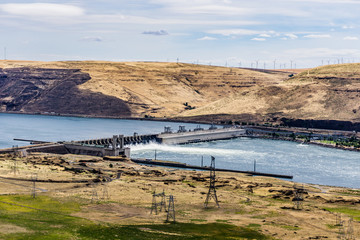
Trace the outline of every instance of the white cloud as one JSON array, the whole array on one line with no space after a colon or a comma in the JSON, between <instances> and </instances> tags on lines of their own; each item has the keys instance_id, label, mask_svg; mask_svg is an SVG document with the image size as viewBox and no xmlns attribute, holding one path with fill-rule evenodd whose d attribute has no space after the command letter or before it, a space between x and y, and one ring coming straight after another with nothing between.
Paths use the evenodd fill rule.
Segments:
<instances>
[{"instance_id":1,"label":"white cloud","mask_svg":"<svg viewBox=\"0 0 360 240\"><path fill-rule=\"evenodd\" d=\"M165 10L173 13L190 15L194 14L205 15L232 16L238 16L245 17L243 16L267 15L290 16L304 17L309 15L308 11L304 11L297 8L293 8L290 10L286 7L282 7L281 5L274 7L258 7L258 4L249 3L242 1L211 0L151 0L150 2L161 6ZM261 4L267 4L265 3L258 3Z\"/></svg>"},{"instance_id":2,"label":"white cloud","mask_svg":"<svg viewBox=\"0 0 360 240\"><path fill-rule=\"evenodd\" d=\"M217 38L206 36L203 37L196 40L204 41L208 41L211 40L209 41L213 40L217 40Z\"/></svg>"},{"instance_id":3,"label":"white cloud","mask_svg":"<svg viewBox=\"0 0 360 240\"><path fill-rule=\"evenodd\" d=\"M346 40L359 40L359 38L357 37L347 36L342 39Z\"/></svg>"},{"instance_id":4,"label":"white cloud","mask_svg":"<svg viewBox=\"0 0 360 240\"><path fill-rule=\"evenodd\" d=\"M354 26L349 25L346 25L342 26L342 29L354 29Z\"/></svg>"},{"instance_id":5,"label":"white cloud","mask_svg":"<svg viewBox=\"0 0 360 240\"><path fill-rule=\"evenodd\" d=\"M250 40L257 41L266 41L266 39L264 38L253 38Z\"/></svg>"},{"instance_id":6,"label":"white cloud","mask_svg":"<svg viewBox=\"0 0 360 240\"><path fill-rule=\"evenodd\" d=\"M80 19L77 19L77 21L72 21L75 23L83 23L110 24L127 23L132 24L155 25L209 25L221 26L234 25L258 25L263 23L258 21L254 21L231 19L227 20L213 20L213 18L198 18L194 19L190 18L183 18L176 15L170 17L166 16L153 18L152 17L131 15L111 14L105 15L86 15Z\"/></svg>"},{"instance_id":7,"label":"white cloud","mask_svg":"<svg viewBox=\"0 0 360 240\"><path fill-rule=\"evenodd\" d=\"M290 33L288 34L284 34L285 36L291 39L296 39L299 37L297 35Z\"/></svg>"},{"instance_id":8,"label":"white cloud","mask_svg":"<svg viewBox=\"0 0 360 240\"><path fill-rule=\"evenodd\" d=\"M264 33L265 34L260 34L259 37L268 38L272 37L271 36L271 35Z\"/></svg>"},{"instance_id":9,"label":"white cloud","mask_svg":"<svg viewBox=\"0 0 360 240\"><path fill-rule=\"evenodd\" d=\"M188 14L186 15L193 14L200 14L223 15L242 15L253 14L257 10L250 8L245 8L240 5L238 6L230 1L204 0L197 0L193 1L183 0L184 1L174 0L170 1L166 0L153 0L149 1L156 4L160 4L165 10L175 13Z\"/></svg>"},{"instance_id":10,"label":"white cloud","mask_svg":"<svg viewBox=\"0 0 360 240\"><path fill-rule=\"evenodd\" d=\"M206 32L213 34L217 34L227 36L236 35L240 36L251 35L261 34L261 32L253 30L243 29L221 29L217 30L211 30Z\"/></svg>"},{"instance_id":11,"label":"white cloud","mask_svg":"<svg viewBox=\"0 0 360 240\"><path fill-rule=\"evenodd\" d=\"M310 35L305 35L304 38L318 39L319 38L330 38L332 37L328 34L308 34Z\"/></svg>"},{"instance_id":12,"label":"white cloud","mask_svg":"<svg viewBox=\"0 0 360 240\"><path fill-rule=\"evenodd\" d=\"M152 35L159 36L169 35L169 33L165 30L160 30L156 31L144 31L142 34Z\"/></svg>"},{"instance_id":13,"label":"white cloud","mask_svg":"<svg viewBox=\"0 0 360 240\"><path fill-rule=\"evenodd\" d=\"M195 6L191 7L183 6L179 6L174 9L174 11L185 14L203 14L222 15L244 15L253 14L254 9L248 9L237 7L230 6L212 5L203 5L201 6Z\"/></svg>"},{"instance_id":14,"label":"white cloud","mask_svg":"<svg viewBox=\"0 0 360 240\"><path fill-rule=\"evenodd\" d=\"M76 6L64 4L40 3L18 3L20 4L14 3L8 4L0 4L0 10L9 14L14 15L29 17L69 17L80 16L84 14L84 9Z\"/></svg>"}]
</instances>

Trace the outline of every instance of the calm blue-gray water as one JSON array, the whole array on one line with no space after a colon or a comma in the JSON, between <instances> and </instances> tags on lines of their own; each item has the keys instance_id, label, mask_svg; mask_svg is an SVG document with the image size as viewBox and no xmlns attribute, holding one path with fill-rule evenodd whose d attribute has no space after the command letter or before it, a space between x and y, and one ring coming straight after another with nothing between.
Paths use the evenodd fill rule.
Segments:
<instances>
[{"instance_id":1,"label":"calm blue-gray water","mask_svg":"<svg viewBox=\"0 0 360 240\"><path fill-rule=\"evenodd\" d=\"M184 125L188 129L196 128L197 124L180 123L172 122L166 122L114 119L92 118L66 117L38 115L8 114L0 113L0 149L14 146L15 145L21 146L30 144L26 142L13 141L14 138L21 139L45 141L60 141L81 140L99 138L107 138L121 134L127 136L133 135L135 132L139 134L156 134L164 131L164 126L170 126L173 130L177 130L180 125Z\"/></svg>"},{"instance_id":2,"label":"calm blue-gray water","mask_svg":"<svg viewBox=\"0 0 360 240\"><path fill-rule=\"evenodd\" d=\"M294 181L298 182L358 188L360 188L360 153L309 145L305 145L292 142L245 138L183 145L161 145L153 143L144 145L131 146L131 156L137 158L153 158L156 150L157 159L170 160L196 165L200 165L202 156L204 165L209 165L211 156L216 157L216 167L243 170L253 170L255 160L257 171L262 172L293 175ZM193 129L197 124L189 124L162 122L129 120L65 117L32 115L0 114L0 148L10 147L14 145L25 145L26 143L12 141L13 138L33 139L46 141L77 140L104 137L110 137L115 134L131 135L135 132L141 134L158 133L162 131L164 126L171 126L175 131L180 124Z\"/></svg>"}]
</instances>

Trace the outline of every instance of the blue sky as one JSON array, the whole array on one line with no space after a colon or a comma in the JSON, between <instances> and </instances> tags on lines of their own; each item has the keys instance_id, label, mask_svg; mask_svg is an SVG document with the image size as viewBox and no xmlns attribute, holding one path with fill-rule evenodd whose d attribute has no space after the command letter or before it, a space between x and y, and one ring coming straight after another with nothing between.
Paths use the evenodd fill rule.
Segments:
<instances>
[{"instance_id":1,"label":"blue sky","mask_svg":"<svg viewBox=\"0 0 360 240\"><path fill-rule=\"evenodd\" d=\"M250 1L234 0L91 0L9 1L0 0L0 58L4 60L5 50L7 59L22 60L42 60L46 61L69 60L149 61L176 61L193 63L241 67L275 68L306 67L313 67L324 64L360 62L360 0L254 0Z\"/></svg>"}]
</instances>

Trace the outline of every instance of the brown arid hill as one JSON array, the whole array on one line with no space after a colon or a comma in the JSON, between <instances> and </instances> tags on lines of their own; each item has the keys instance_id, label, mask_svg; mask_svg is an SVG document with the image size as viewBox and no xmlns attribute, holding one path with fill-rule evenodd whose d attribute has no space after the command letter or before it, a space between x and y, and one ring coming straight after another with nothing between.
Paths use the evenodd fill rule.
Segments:
<instances>
[{"instance_id":1,"label":"brown arid hill","mask_svg":"<svg viewBox=\"0 0 360 240\"><path fill-rule=\"evenodd\" d=\"M348 64L330 65L302 71L296 70L283 71L242 69L179 63L137 62L109 62L89 61L47 62L0 61L0 109L4 112L52 112L63 114L116 117L140 117L193 118L199 116L245 116L256 121L266 121L270 118L283 118L325 120L360 121L360 64Z\"/></svg>"}]
</instances>

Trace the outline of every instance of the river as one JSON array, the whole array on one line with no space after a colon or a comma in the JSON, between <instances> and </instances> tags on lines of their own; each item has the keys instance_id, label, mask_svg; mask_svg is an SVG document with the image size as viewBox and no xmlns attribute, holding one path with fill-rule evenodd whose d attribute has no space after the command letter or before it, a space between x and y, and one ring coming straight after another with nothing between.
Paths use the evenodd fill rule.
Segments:
<instances>
[{"instance_id":1,"label":"river","mask_svg":"<svg viewBox=\"0 0 360 240\"><path fill-rule=\"evenodd\" d=\"M270 173L294 175L293 181L298 182L347 187L360 188L360 153L311 145L307 145L291 142L249 138L245 138L183 145L162 145L154 143L131 146L131 156L137 158L154 158L156 150L157 159L176 161L200 166L202 157L204 165L210 165L210 156L216 157L216 167L243 170L254 170L254 161L256 161L256 171ZM0 148L10 147L14 145L25 145L26 143L13 141L14 138L32 139L46 141L77 140L93 138L110 137L115 134L131 135L135 132L142 134L158 133L163 131L164 126L169 126L176 130L179 125L185 125L187 129L196 127L196 124L189 124L168 122L110 119L49 116L10 114L0 114Z\"/></svg>"}]
</instances>

